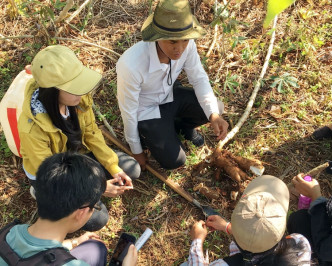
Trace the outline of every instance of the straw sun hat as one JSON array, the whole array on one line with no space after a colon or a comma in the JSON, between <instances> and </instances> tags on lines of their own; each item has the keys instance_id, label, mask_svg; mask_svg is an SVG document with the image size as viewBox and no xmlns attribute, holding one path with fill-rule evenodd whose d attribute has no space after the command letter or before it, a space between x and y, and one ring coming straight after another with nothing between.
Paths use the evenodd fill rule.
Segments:
<instances>
[{"instance_id":1,"label":"straw sun hat","mask_svg":"<svg viewBox=\"0 0 332 266\"><path fill-rule=\"evenodd\" d=\"M156 8L154 13L149 16L144 23L141 30L143 40L149 42L161 40L173 40L196 39L201 37L206 34L205 30L201 27L197 20L191 12L190 6L188 0L161 0L158 4Z\"/></svg>"}]
</instances>

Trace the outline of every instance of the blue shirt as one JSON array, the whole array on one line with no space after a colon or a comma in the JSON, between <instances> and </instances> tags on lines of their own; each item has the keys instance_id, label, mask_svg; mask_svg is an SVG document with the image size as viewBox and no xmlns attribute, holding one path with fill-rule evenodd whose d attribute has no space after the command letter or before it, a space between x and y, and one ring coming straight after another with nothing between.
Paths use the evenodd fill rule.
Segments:
<instances>
[{"instance_id":1,"label":"blue shirt","mask_svg":"<svg viewBox=\"0 0 332 266\"><path fill-rule=\"evenodd\" d=\"M21 224L13 227L8 233L6 237L6 240L9 245L16 253L19 257L23 258L27 258L41 251L47 250L53 248L59 247L63 247L61 242L53 240L48 240L36 238L29 234L28 229L29 225L25 224ZM70 266L85 266L90 265L85 262L81 260L73 260L63 265ZM8 265L0 256L0 266Z\"/></svg>"}]
</instances>

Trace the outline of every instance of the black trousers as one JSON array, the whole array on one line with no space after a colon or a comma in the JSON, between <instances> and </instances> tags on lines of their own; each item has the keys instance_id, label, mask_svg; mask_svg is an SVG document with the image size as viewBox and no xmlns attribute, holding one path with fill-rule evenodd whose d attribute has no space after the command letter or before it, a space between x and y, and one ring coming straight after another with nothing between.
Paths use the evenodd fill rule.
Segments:
<instances>
[{"instance_id":1,"label":"black trousers","mask_svg":"<svg viewBox=\"0 0 332 266\"><path fill-rule=\"evenodd\" d=\"M313 244L311 232L311 218L308 212L308 209L302 209L292 213L289 217L288 221L287 222L287 230L289 234L296 233L298 233L306 237L310 243L311 247L313 247Z\"/></svg>"},{"instance_id":2,"label":"black trousers","mask_svg":"<svg viewBox=\"0 0 332 266\"><path fill-rule=\"evenodd\" d=\"M178 136L179 130L192 129L208 122L208 120L196 97L194 90L191 88L183 87L179 81L175 81L173 88L174 101L166 104L159 105L161 118L141 121L138 122L138 129L142 145L149 149L152 155L160 164L164 168L169 169L173 169L177 168L185 163L186 157L182 144Z\"/></svg>"}]
</instances>

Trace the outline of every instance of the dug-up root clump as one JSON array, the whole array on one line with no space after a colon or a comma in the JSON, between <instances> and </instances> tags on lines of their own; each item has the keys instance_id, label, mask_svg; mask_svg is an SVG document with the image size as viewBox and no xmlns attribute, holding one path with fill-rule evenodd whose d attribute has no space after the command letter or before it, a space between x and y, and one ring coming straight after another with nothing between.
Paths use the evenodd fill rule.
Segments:
<instances>
[{"instance_id":1,"label":"dug-up root clump","mask_svg":"<svg viewBox=\"0 0 332 266\"><path fill-rule=\"evenodd\" d=\"M253 180L249 173L256 175L262 175L265 169L262 162L256 159L250 159L239 156L234 155L230 152L226 150L222 150L216 149L212 155L211 155L203 161L194 166L194 170L200 173L209 168L213 170L213 176L216 181L221 181L225 175L231 178L237 185L237 191L231 191L230 196L232 200L236 200L238 193L242 193L244 189L244 181ZM202 183L201 183L194 187L194 191L198 191L198 192L206 197L211 200L218 199L220 194L218 188L212 188L208 187Z\"/></svg>"}]
</instances>

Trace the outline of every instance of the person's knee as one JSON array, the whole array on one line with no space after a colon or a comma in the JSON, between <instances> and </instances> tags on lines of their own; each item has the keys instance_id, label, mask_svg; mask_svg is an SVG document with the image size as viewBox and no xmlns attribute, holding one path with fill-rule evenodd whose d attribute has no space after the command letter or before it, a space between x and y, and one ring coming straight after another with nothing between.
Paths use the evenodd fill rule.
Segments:
<instances>
[{"instance_id":1,"label":"person's knee","mask_svg":"<svg viewBox=\"0 0 332 266\"><path fill-rule=\"evenodd\" d=\"M185 164L186 158L186 156L182 148L177 156L166 156L161 159L158 161L163 168L170 170L175 169ZM167 154L166 152L165 154Z\"/></svg>"},{"instance_id":2,"label":"person's knee","mask_svg":"<svg viewBox=\"0 0 332 266\"><path fill-rule=\"evenodd\" d=\"M91 232L100 230L103 227L107 224L109 217L108 211L106 207L103 203L99 202L101 209L100 211L96 210L94 211L88 222L81 228L86 231L91 231Z\"/></svg>"},{"instance_id":3,"label":"person's knee","mask_svg":"<svg viewBox=\"0 0 332 266\"><path fill-rule=\"evenodd\" d=\"M92 266L102 266L106 265L108 252L106 247L104 243L100 241L92 239L90 239L82 243L70 251L71 255L72 255L78 259L81 260L85 261L87 263Z\"/></svg>"},{"instance_id":4,"label":"person's knee","mask_svg":"<svg viewBox=\"0 0 332 266\"><path fill-rule=\"evenodd\" d=\"M139 177L141 173L141 169L139 163L132 157L122 152L118 151L116 151L116 153L119 159L119 165L126 174L133 180L139 178Z\"/></svg>"}]
</instances>

